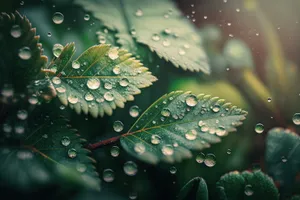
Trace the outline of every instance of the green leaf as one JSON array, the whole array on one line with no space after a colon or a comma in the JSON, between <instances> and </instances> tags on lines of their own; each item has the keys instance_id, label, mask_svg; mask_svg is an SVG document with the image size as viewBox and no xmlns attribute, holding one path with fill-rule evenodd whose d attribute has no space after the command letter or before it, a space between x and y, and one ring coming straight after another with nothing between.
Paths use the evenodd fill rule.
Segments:
<instances>
[{"instance_id":1,"label":"green leaf","mask_svg":"<svg viewBox=\"0 0 300 200\"><path fill-rule=\"evenodd\" d=\"M295 133L287 129L277 128L273 128L275 129L270 130L267 137L266 148L266 156L265 156L267 168L268 173L275 179L273 180L279 181L280 185L283 185L288 187L292 186L295 180L296 176L300 169L300 137Z\"/></svg>"},{"instance_id":2,"label":"green leaf","mask_svg":"<svg viewBox=\"0 0 300 200\"><path fill-rule=\"evenodd\" d=\"M63 187L68 186L69 188L71 184L92 189L99 190L100 188L100 181L94 166L95 160L88 156L89 150L83 148L83 143L85 140L81 138L77 131L71 128L66 120L62 118L55 118L44 115L33 115L27 120L27 125L22 126L24 130L24 134L19 132L22 141L20 146L9 146L6 148L2 148L0 155L2 161L0 165L0 179L9 185L23 190L30 189L34 186L37 187L49 184L54 182L62 184Z\"/></svg>"},{"instance_id":3,"label":"green leaf","mask_svg":"<svg viewBox=\"0 0 300 200\"><path fill-rule=\"evenodd\" d=\"M47 57L42 55L42 46L39 42L39 36L36 36L36 30L32 27L30 21L24 16L22 16L17 12L8 14L4 13L0 14L0 83L0 89L5 85L12 85L13 89L17 92L24 92L26 88L29 83L37 78L42 68L46 65L47 61Z\"/></svg>"},{"instance_id":4,"label":"green leaf","mask_svg":"<svg viewBox=\"0 0 300 200\"><path fill-rule=\"evenodd\" d=\"M56 68L57 70L55 74L51 79L55 88L56 88L58 97L64 105L68 105L75 110L78 114L82 113L86 114L90 113L94 117L102 116L105 114L112 115L114 109L117 107L123 108L126 101L131 101L134 99L134 95L141 93L140 88L144 88L150 86L156 79L141 62L132 57L130 53L123 49L113 48L106 44L93 46L87 50L75 60L71 61L72 56L75 50L74 44L68 44L65 47L60 56L51 63L48 69Z\"/></svg>"},{"instance_id":5,"label":"green leaf","mask_svg":"<svg viewBox=\"0 0 300 200\"><path fill-rule=\"evenodd\" d=\"M223 53L230 67L235 68L253 68L254 65L251 51L247 45L242 40L236 39L231 39L227 41L224 48Z\"/></svg>"},{"instance_id":6,"label":"green leaf","mask_svg":"<svg viewBox=\"0 0 300 200\"><path fill-rule=\"evenodd\" d=\"M163 96L150 106L139 118L127 133L121 136L121 143L124 149L134 156L146 162L154 164L160 161L163 161L172 163L176 161L178 162L185 158L189 158L192 156L190 150L201 150L210 147L210 145L221 141L221 137L226 136L228 133L236 130L236 126L241 125L246 116L247 112L234 106L222 99L208 95L201 94L196 96L188 92L176 91Z\"/></svg>"},{"instance_id":7,"label":"green leaf","mask_svg":"<svg viewBox=\"0 0 300 200\"><path fill-rule=\"evenodd\" d=\"M205 53L203 49L200 45L201 39L194 28L185 17L184 18L180 12L170 0L154 0L150 1L144 0L113 0L109 1L103 0L78 0L74 3L83 7L85 11L89 12L105 26L109 29L116 32L117 41L122 47L127 49L131 52L137 52L137 43L140 44L145 45L152 51L156 52L158 56L170 62L177 67L179 66L185 70L196 71L201 71L208 74L210 71Z\"/></svg>"},{"instance_id":8,"label":"green leaf","mask_svg":"<svg viewBox=\"0 0 300 200\"><path fill-rule=\"evenodd\" d=\"M262 172L260 171L248 172L250 171L245 171L242 173L236 171L225 174L221 177L217 184L218 193L221 200L249 200L247 199L260 200L270 199L274 200L279 199L278 191L274 184L273 180Z\"/></svg>"},{"instance_id":9,"label":"green leaf","mask_svg":"<svg viewBox=\"0 0 300 200\"><path fill-rule=\"evenodd\" d=\"M206 183L204 179L200 177L196 177L192 179L188 182L188 183L184 185L180 191L178 196L177 199L180 200L191 200L189 199L198 200L208 200L208 191Z\"/></svg>"},{"instance_id":10,"label":"green leaf","mask_svg":"<svg viewBox=\"0 0 300 200\"><path fill-rule=\"evenodd\" d=\"M294 196L289 200L300 200L300 195L296 195Z\"/></svg>"}]
</instances>

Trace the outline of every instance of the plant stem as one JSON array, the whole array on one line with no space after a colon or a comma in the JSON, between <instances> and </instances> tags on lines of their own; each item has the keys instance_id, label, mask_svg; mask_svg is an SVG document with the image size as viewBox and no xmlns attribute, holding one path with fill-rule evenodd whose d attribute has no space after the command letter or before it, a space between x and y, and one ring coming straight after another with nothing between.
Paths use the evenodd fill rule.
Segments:
<instances>
[{"instance_id":1,"label":"plant stem","mask_svg":"<svg viewBox=\"0 0 300 200\"><path fill-rule=\"evenodd\" d=\"M119 135L119 136L114 137L104 140L97 142L93 144L88 144L87 147L89 150L94 150L100 147L113 143L119 140L122 136L123 135Z\"/></svg>"}]
</instances>

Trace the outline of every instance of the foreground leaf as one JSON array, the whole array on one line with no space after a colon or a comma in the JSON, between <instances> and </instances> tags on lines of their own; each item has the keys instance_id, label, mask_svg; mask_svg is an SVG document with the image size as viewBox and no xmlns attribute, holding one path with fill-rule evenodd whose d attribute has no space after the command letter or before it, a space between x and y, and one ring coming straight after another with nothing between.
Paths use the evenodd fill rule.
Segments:
<instances>
[{"instance_id":1,"label":"foreground leaf","mask_svg":"<svg viewBox=\"0 0 300 200\"><path fill-rule=\"evenodd\" d=\"M296 178L296 174L300 172L300 137L295 133L289 130L285 129L277 128L273 128L275 129L270 130L267 137L266 148L266 163L268 172L275 180L280 182L280 184L289 188L292 186Z\"/></svg>"},{"instance_id":2,"label":"foreground leaf","mask_svg":"<svg viewBox=\"0 0 300 200\"><path fill-rule=\"evenodd\" d=\"M58 97L64 105L68 105L75 110L78 114L82 113L86 114L90 113L94 117L102 116L105 114L112 115L114 109L117 107L123 108L126 101L131 101L134 99L134 95L141 93L140 88L144 88L150 86L157 79L139 61L134 58L125 50L111 47L108 45L99 45L91 47L87 50L75 60L71 61L73 55L75 50L74 44L68 44L57 59L52 62L49 69L53 68L57 69L55 76L51 77L54 87L56 88Z\"/></svg>"},{"instance_id":3,"label":"foreground leaf","mask_svg":"<svg viewBox=\"0 0 300 200\"><path fill-rule=\"evenodd\" d=\"M47 62L47 57L42 55L42 46L39 42L39 36L36 36L36 30L32 28L31 24L27 18L22 16L17 12L8 14L4 13L0 14L0 83L0 89L2 89L3 85L12 85L13 89L17 92L24 92L26 88L29 83L37 78L41 70L41 68L45 66Z\"/></svg>"},{"instance_id":4,"label":"foreground leaf","mask_svg":"<svg viewBox=\"0 0 300 200\"><path fill-rule=\"evenodd\" d=\"M185 158L191 158L191 150L201 150L210 147L210 145L221 141L221 137L226 136L228 133L236 130L236 126L241 125L246 116L247 112L234 106L229 103L225 103L225 100L202 94L196 96L188 92L177 91L163 96L150 106L140 117L128 132L121 137L121 143L125 150L134 156L148 163L156 163L160 161L171 162L180 161Z\"/></svg>"},{"instance_id":5,"label":"foreground leaf","mask_svg":"<svg viewBox=\"0 0 300 200\"><path fill-rule=\"evenodd\" d=\"M196 177L191 180L184 186L182 188L180 191L177 199L180 200L191 200L189 199L198 200L208 200L208 191L206 183L204 179L200 177Z\"/></svg>"},{"instance_id":6,"label":"foreground leaf","mask_svg":"<svg viewBox=\"0 0 300 200\"><path fill-rule=\"evenodd\" d=\"M117 32L116 37L118 38L118 42L122 47L127 49L131 52L137 52L137 43L148 46L151 51L155 51L157 55L172 63L177 67L179 66L185 70L196 71L201 71L208 74L210 71L205 53L200 45L201 38L197 34L192 25L182 15L170 0L154 0L150 1L144 0L113 0L109 1L103 0L78 0L74 3L83 7L87 12L91 12L95 18L99 19L104 26L113 31Z\"/></svg>"},{"instance_id":7,"label":"foreground leaf","mask_svg":"<svg viewBox=\"0 0 300 200\"><path fill-rule=\"evenodd\" d=\"M272 179L260 171L250 172L246 171L242 173L236 172L231 172L227 174L223 175L217 184L218 191L220 200L244 200L248 199L263 200L270 199L274 200L279 199L278 191Z\"/></svg>"}]
</instances>

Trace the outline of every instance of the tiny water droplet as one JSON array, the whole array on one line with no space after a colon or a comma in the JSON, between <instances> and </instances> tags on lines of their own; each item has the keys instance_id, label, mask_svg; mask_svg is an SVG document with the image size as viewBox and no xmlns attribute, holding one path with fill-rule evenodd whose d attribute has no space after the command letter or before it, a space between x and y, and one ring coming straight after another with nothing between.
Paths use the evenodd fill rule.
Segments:
<instances>
[{"instance_id":1,"label":"tiny water droplet","mask_svg":"<svg viewBox=\"0 0 300 200\"><path fill-rule=\"evenodd\" d=\"M220 106L219 105L215 105L212 109L214 113L215 112L216 113L220 111Z\"/></svg>"},{"instance_id":2,"label":"tiny water droplet","mask_svg":"<svg viewBox=\"0 0 300 200\"><path fill-rule=\"evenodd\" d=\"M99 88L100 87L100 83L99 79L95 78L90 78L87 82L87 87L92 90L95 90Z\"/></svg>"},{"instance_id":3,"label":"tiny water droplet","mask_svg":"<svg viewBox=\"0 0 300 200\"><path fill-rule=\"evenodd\" d=\"M114 96L111 94L113 93L107 92L104 94L104 99L107 101L113 101L114 100Z\"/></svg>"},{"instance_id":4,"label":"tiny water droplet","mask_svg":"<svg viewBox=\"0 0 300 200\"><path fill-rule=\"evenodd\" d=\"M287 162L287 158L284 156L282 156L281 159L282 162L285 163Z\"/></svg>"},{"instance_id":5,"label":"tiny water droplet","mask_svg":"<svg viewBox=\"0 0 300 200\"><path fill-rule=\"evenodd\" d=\"M103 179L104 181L109 183L114 181L115 175L114 176L114 171L111 169L107 169L103 170Z\"/></svg>"},{"instance_id":6,"label":"tiny water droplet","mask_svg":"<svg viewBox=\"0 0 300 200\"><path fill-rule=\"evenodd\" d=\"M118 65L113 68L113 73L116 75L120 74L120 67Z\"/></svg>"},{"instance_id":7,"label":"tiny water droplet","mask_svg":"<svg viewBox=\"0 0 300 200\"><path fill-rule=\"evenodd\" d=\"M55 24L61 24L64 20L64 15L63 14L59 12L55 12L53 15L52 19Z\"/></svg>"},{"instance_id":8,"label":"tiny water droplet","mask_svg":"<svg viewBox=\"0 0 300 200\"><path fill-rule=\"evenodd\" d=\"M117 48L113 48L109 50L111 51L108 52L108 55L111 60L115 60L115 59L119 58L118 52L119 53Z\"/></svg>"},{"instance_id":9,"label":"tiny water droplet","mask_svg":"<svg viewBox=\"0 0 300 200\"><path fill-rule=\"evenodd\" d=\"M58 77L54 77L53 76L52 81L55 85L57 85L61 84L61 79Z\"/></svg>"},{"instance_id":10,"label":"tiny water droplet","mask_svg":"<svg viewBox=\"0 0 300 200\"><path fill-rule=\"evenodd\" d=\"M139 154L143 154L145 151L145 145L142 143L136 143L134 147L135 152Z\"/></svg>"},{"instance_id":11,"label":"tiny water droplet","mask_svg":"<svg viewBox=\"0 0 300 200\"><path fill-rule=\"evenodd\" d=\"M127 174L128 176L132 176L136 175L136 174L138 171L137 165L133 162L131 161L129 161L125 163L123 167L123 169L126 175Z\"/></svg>"},{"instance_id":12,"label":"tiny water droplet","mask_svg":"<svg viewBox=\"0 0 300 200\"><path fill-rule=\"evenodd\" d=\"M75 158L77 155L77 153L76 149L72 148L68 150L68 154L69 158Z\"/></svg>"},{"instance_id":13,"label":"tiny water droplet","mask_svg":"<svg viewBox=\"0 0 300 200\"><path fill-rule=\"evenodd\" d=\"M268 101L269 102L273 101L272 100L269 96Z\"/></svg>"},{"instance_id":14,"label":"tiny water droplet","mask_svg":"<svg viewBox=\"0 0 300 200\"><path fill-rule=\"evenodd\" d=\"M84 96L86 101L93 101L94 100L94 96L90 93L86 93L85 96Z\"/></svg>"},{"instance_id":15,"label":"tiny water droplet","mask_svg":"<svg viewBox=\"0 0 300 200\"><path fill-rule=\"evenodd\" d=\"M127 87L129 84L129 82L127 78L122 78L119 82L120 86L125 87Z\"/></svg>"},{"instance_id":16,"label":"tiny water droplet","mask_svg":"<svg viewBox=\"0 0 300 200\"><path fill-rule=\"evenodd\" d=\"M21 120L26 120L28 116L28 112L25 110L19 110L17 113L17 117Z\"/></svg>"},{"instance_id":17,"label":"tiny water droplet","mask_svg":"<svg viewBox=\"0 0 300 200\"><path fill-rule=\"evenodd\" d=\"M115 121L113 125L113 127L114 131L119 132L121 132L122 131L124 126L122 122L120 121Z\"/></svg>"},{"instance_id":18,"label":"tiny water droplet","mask_svg":"<svg viewBox=\"0 0 300 200\"><path fill-rule=\"evenodd\" d=\"M139 107L135 105L135 106L130 107L129 112L130 116L135 118L139 116Z\"/></svg>"},{"instance_id":19,"label":"tiny water droplet","mask_svg":"<svg viewBox=\"0 0 300 200\"><path fill-rule=\"evenodd\" d=\"M170 167L170 173L172 174L176 174L177 170L178 169L174 166Z\"/></svg>"},{"instance_id":20,"label":"tiny water droplet","mask_svg":"<svg viewBox=\"0 0 300 200\"><path fill-rule=\"evenodd\" d=\"M220 136L224 136L226 134L226 130L225 127L221 126L219 127L218 127L216 131L216 135Z\"/></svg>"},{"instance_id":21,"label":"tiny water droplet","mask_svg":"<svg viewBox=\"0 0 300 200\"><path fill-rule=\"evenodd\" d=\"M84 16L84 20L87 21L91 20L90 19L90 15L89 14L85 14Z\"/></svg>"},{"instance_id":22,"label":"tiny water droplet","mask_svg":"<svg viewBox=\"0 0 300 200\"><path fill-rule=\"evenodd\" d=\"M160 36L157 34L153 34L152 39L154 41L159 41L160 40Z\"/></svg>"},{"instance_id":23,"label":"tiny water droplet","mask_svg":"<svg viewBox=\"0 0 300 200\"><path fill-rule=\"evenodd\" d=\"M77 163L76 166L76 170L81 173L84 173L86 171L87 167L85 164L81 163Z\"/></svg>"},{"instance_id":24,"label":"tiny water droplet","mask_svg":"<svg viewBox=\"0 0 300 200\"><path fill-rule=\"evenodd\" d=\"M163 108L161 112L161 115L165 117L169 117L171 114L170 110L167 108Z\"/></svg>"},{"instance_id":25,"label":"tiny water droplet","mask_svg":"<svg viewBox=\"0 0 300 200\"><path fill-rule=\"evenodd\" d=\"M113 86L111 82L107 82L104 84L104 88L108 90L112 89Z\"/></svg>"},{"instance_id":26,"label":"tiny water droplet","mask_svg":"<svg viewBox=\"0 0 300 200\"><path fill-rule=\"evenodd\" d=\"M259 134L261 134L264 130L264 125L261 123L257 123L259 124L256 124L255 128L255 132Z\"/></svg>"},{"instance_id":27,"label":"tiny water droplet","mask_svg":"<svg viewBox=\"0 0 300 200\"><path fill-rule=\"evenodd\" d=\"M135 14L138 18L139 17L143 16L143 11L140 9L138 9Z\"/></svg>"},{"instance_id":28,"label":"tiny water droplet","mask_svg":"<svg viewBox=\"0 0 300 200\"><path fill-rule=\"evenodd\" d=\"M67 136L63 136L61 142L62 145L64 146L68 146L71 142L69 137Z\"/></svg>"}]
</instances>

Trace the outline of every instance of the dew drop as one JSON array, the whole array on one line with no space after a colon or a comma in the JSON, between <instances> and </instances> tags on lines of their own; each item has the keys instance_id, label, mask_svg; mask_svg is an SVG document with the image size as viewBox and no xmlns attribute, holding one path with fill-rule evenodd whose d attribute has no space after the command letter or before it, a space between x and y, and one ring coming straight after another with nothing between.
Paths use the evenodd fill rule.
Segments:
<instances>
[{"instance_id":1,"label":"dew drop","mask_svg":"<svg viewBox=\"0 0 300 200\"><path fill-rule=\"evenodd\" d=\"M81 173L84 173L86 171L87 167L85 164L81 163L77 163L76 166L76 170Z\"/></svg>"},{"instance_id":2,"label":"dew drop","mask_svg":"<svg viewBox=\"0 0 300 200\"><path fill-rule=\"evenodd\" d=\"M113 73L116 75L120 74L120 67L118 65L113 68Z\"/></svg>"},{"instance_id":3,"label":"dew drop","mask_svg":"<svg viewBox=\"0 0 300 200\"><path fill-rule=\"evenodd\" d=\"M118 157L120 152L120 150L118 146L113 146L110 151L112 157Z\"/></svg>"},{"instance_id":4,"label":"dew drop","mask_svg":"<svg viewBox=\"0 0 300 200\"><path fill-rule=\"evenodd\" d=\"M75 104L78 103L79 100L77 96L71 94L68 98L68 100L71 104Z\"/></svg>"},{"instance_id":5,"label":"dew drop","mask_svg":"<svg viewBox=\"0 0 300 200\"><path fill-rule=\"evenodd\" d=\"M188 140L195 140L197 136L197 131L194 129L193 129L189 131L185 134L185 138Z\"/></svg>"},{"instance_id":6,"label":"dew drop","mask_svg":"<svg viewBox=\"0 0 300 200\"><path fill-rule=\"evenodd\" d=\"M55 89L60 93L65 93L66 92L66 88L63 86L59 87Z\"/></svg>"},{"instance_id":7,"label":"dew drop","mask_svg":"<svg viewBox=\"0 0 300 200\"><path fill-rule=\"evenodd\" d=\"M170 173L172 174L176 174L177 170L178 169L174 166L170 167Z\"/></svg>"},{"instance_id":8,"label":"dew drop","mask_svg":"<svg viewBox=\"0 0 300 200\"><path fill-rule=\"evenodd\" d=\"M61 53L62 52L64 47L60 44L54 44L52 51L53 51L53 55L56 57L59 57Z\"/></svg>"},{"instance_id":9,"label":"dew drop","mask_svg":"<svg viewBox=\"0 0 300 200\"><path fill-rule=\"evenodd\" d=\"M216 131L216 135L220 136L224 136L226 134L226 130L225 127L221 126L219 127L218 127Z\"/></svg>"},{"instance_id":10,"label":"dew drop","mask_svg":"<svg viewBox=\"0 0 300 200\"><path fill-rule=\"evenodd\" d=\"M119 58L118 52L119 53L117 48L113 48L109 50L111 51L108 52L108 55L111 60L115 60L115 59Z\"/></svg>"},{"instance_id":11,"label":"dew drop","mask_svg":"<svg viewBox=\"0 0 300 200\"><path fill-rule=\"evenodd\" d=\"M300 125L300 113L295 113L293 116L292 120L295 125Z\"/></svg>"},{"instance_id":12,"label":"dew drop","mask_svg":"<svg viewBox=\"0 0 300 200\"><path fill-rule=\"evenodd\" d=\"M68 150L68 154L69 158L75 158L77 155L77 153L76 149L72 148Z\"/></svg>"},{"instance_id":13,"label":"dew drop","mask_svg":"<svg viewBox=\"0 0 300 200\"><path fill-rule=\"evenodd\" d=\"M119 132L121 132L122 131L124 126L122 122L120 121L115 121L113 125L113 127L114 131Z\"/></svg>"},{"instance_id":14,"label":"dew drop","mask_svg":"<svg viewBox=\"0 0 300 200\"><path fill-rule=\"evenodd\" d=\"M138 18L139 17L143 16L143 11L140 9L138 9L135 14Z\"/></svg>"},{"instance_id":15,"label":"dew drop","mask_svg":"<svg viewBox=\"0 0 300 200\"><path fill-rule=\"evenodd\" d=\"M130 116L135 118L139 116L139 107L135 105L135 106L130 107L129 112Z\"/></svg>"},{"instance_id":16,"label":"dew drop","mask_svg":"<svg viewBox=\"0 0 300 200\"><path fill-rule=\"evenodd\" d=\"M174 151L173 147L171 146L173 145L164 145L162 148L162 152L165 156L169 156L173 155Z\"/></svg>"},{"instance_id":17,"label":"dew drop","mask_svg":"<svg viewBox=\"0 0 300 200\"><path fill-rule=\"evenodd\" d=\"M151 143L155 145L159 144L161 141L161 137L160 136L155 134L156 135L152 135L151 138Z\"/></svg>"},{"instance_id":18,"label":"dew drop","mask_svg":"<svg viewBox=\"0 0 300 200\"><path fill-rule=\"evenodd\" d=\"M213 112L217 113L218 112L220 111L220 106L218 105L214 105L213 109L212 107Z\"/></svg>"},{"instance_id":19,"label":"dew drop","mask_svg":"<svg viewBox=\"0 0 300 200\"><path fill-rule=\"evenodd\" d=\"M90 15L89 14L85 14L84 16L84 20L87 21L91 20L90 19Z\"/></svg>"},{"instance_id":20,"label":"dew drop","mask_svg":"<svg viewBox=\"0 0 300 200\"><path fill-rule=\"evenodd\" d=\"M119 82L120 86L125 87L127 87L129 84L129 82L127 78L122 78Z\"/></svg>"},{"instance_id":21,"label":"dew drop","mask_svg":"<svg viewBox=\"0 0 300 200\"><path fill-rule=\"evenodd\" d=\"M108 90L111 90L113 86L111 82L107 82L104 84L104 88Z\"/></svg>"},{"instance_id":22,"label":"dew drop","mask_svg":"<svg viewBox=\"0 0 300 200\"><path fill-rule=\"evenodd\" d=\"M20 49L19 50L18 56L23 60L29 60L31 57L31 49L28 47L24 47Z\"/></svg>"},{"instance_id":23,"label":"dew drop","mask_svg":"<svg viewBox=\"0 0 300 200\"><path fill-rule=\"evenodd\" d=\"M160 38L158 34L153 34L152 39L154 41L159 41L160 39Z\"/></svg>"},{"instance_id":24,"label":"dew drop","mask_svg":"<svg viewBox=\"0 0 300 200\"><path fill-rule=\"evenodd\" d=\"M143 154L145 151L145 145L142 143L136 143L134 147L135 152L139 154Z\"/></svg>"},{"instance_id":25,"label":"dew drop","mask_svg":"<svg viewBox=\"0 0 300 200\"><path fill-rule=\"evenodd\" d=\"M273 101L272 100L270 97L266 100L269 102Z\"/></svg>"},{"instance_id":26,"label":"dew drop","mask_svg":"<svg viewBox=\"0 0 300 200\"><path fill-rule=\"evenodd\" d=\"M201 153L197 155L196 158L196 162L199 163L203 163L205 159L205 154L203 153Z\"/></svg>"},{"instance_id":27,"label":"dew drop","mask_svg":"<svg viewBox=\"0 0 300 200\"><path fill-rule=\"evenodd\" d=\"M114 96L109 92L106 92L104 95L104 99L107 101L113 101L114 100Z\"/></svg>"},{"instance_id":28,"label":"dew drop","mask_svg":"<svg viewBox=\"0 0 300 200\"><path fill-rule=\"evenodd\" d=\"M196 106L198 102L197 101L197 97L194 95L190 95L186 97L185 101L188 106L192 107Z\"/></svg>"},{"instance_id":29,"label":"dew drop","mask_svg":"<svg viewBox=\"0 0 300 200\"><path fill-rule=\"evenodd\" d=\"M72 62L72 68L75 69L79 69L80 68L80 64L79 61L76 60Z\"/></svg>"},{"instance_id":30,"label":"dew drop","mask_svg":"<svg viewBox=\"0 0 300 200\"><path fill-rule=\"evenodd\" d=\"M88 101L93 101L94 100L94 96L90 93L86 93L85 96L85 100Z\"/></svg>"},{"instance_id":31,"label":"dew drop","mask_svg":"<svg viewBox=\"0 0 300 200\"><path fill-rule=\"evenodd\" d=\"M57 85L61 84L61 79L58 77L54 77L53 76L52 81L55 85Z\"/></svg>"},{"instance_id":32,"label":"dew drop","mask_svg":"<svg viewBox=\"0 0 300 200\"><path fill-rule=\"evenodd\" d=\"M12 37L17 38L18 38L22 35L22 31L19 25L13 25L10 32Z\"/></svg>"},{"instance_id":33,"label":"dew drop","mask_svg":"<svg viewBox=\"0 0 300 200\"><path fill-rule=\"evenodd\" d=\"M131 161L129 161L125 163L123 167L123 169L126 175L127 174L128 176L132 176L136 175L136 174L138 171L137 165L133 162Z\"/></svg>"},{"instance_id":34,"label":"dew drop","mask_svg":"<svg viewBox=\"0 0 300 200\"><path fill-rule=\"evenodd\" d=\"M21 120L26 120L28 116L28 112L25 110L19 110L17 113L17 117Z\"/></svg>"},{"instance_id":35,"label":"dew drop","mask_svg":"<svg viewBox=\"0 0 300 200\"><path fill-rule=\"evenodd\" d=\"M287 162L287 158L284 156L282 156L281 159L282 162L285 163Z\"/></svg>"},{"instance_id":36,"label":"dew drop","mask_svg":"<svg viewBox=\"0 0 300 200\"><path fill-rule=\"evenodd\" d=\"M161 112L161 115L165 117L169 117L171 114L170 110L167 108L163 108Z\"/></svg>"},{"instance_id":37,"label":"dew drop","mask_svg":"<svg viewBox=\"0 0 300 200\"><path fill-rule=\"evenodd\" d=\"M103 179L104 181L109 183L114 181L115 175L114 176L114 171L111 169L107 169L103 170Z\"/></svg>"},{"instance_id":38,"label":"dew drop","mask_svg":"<svg viewBox=\"0 0 300 200\"><path fill-rule=\"evenodd\" d=\"M250 196L252 196L254 192L252 186L250 185L246 185L244 191L245 195Z\"/></svg>"},{"instance_id":39,"label":"dew drop","mask_svg":"<svg viewBox=\"0 0 300 200\"><path fill-rule=\"evenodd\" d=\"M53 15L52 19L55 24L61 24L64 20L64 15L63 14L59 12L55 12Z\"/></svg>"},{"instance_id":40,"label":"dew drop","mask_svg":"<svg viewBox=\"0 0 300 200\"><path fill-rule=\"evenodd\" d=\"M207 167L211 167L215 166L216 162L216 158L214 154L209 153L209 155L208 153L205 157L204 163Z\"/></svg>"},{"instance_id":41,"label":"dew drop","mask_svg":"<svg viewBox=\"0 0 300 200\"><path fill-rule=\"evenodd\" d=\"M255 132L259 134L261 134L264 130L264 125L260 123L259 123L257 124L256 124L255 128Z\"/></svg>"},{"instance_id":42,"label":"dew drop","mask_svg":"<svg viewBox=\"0 0 300 200\"><path fill-rule=\"evenodd\" d=\"M90 78L87 82L87 87L92 90L95 90L99 88L100 87L100 83L99 79L94 78Z\"/></svg>"}]
</instances>

